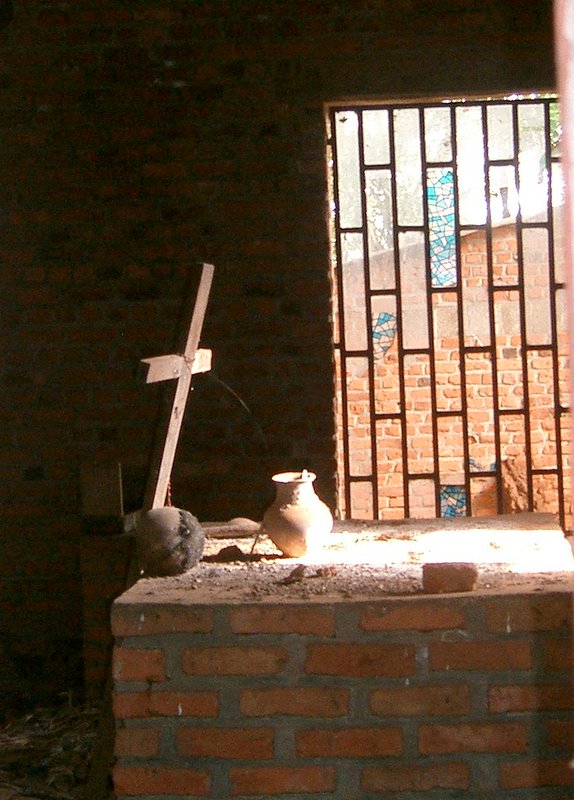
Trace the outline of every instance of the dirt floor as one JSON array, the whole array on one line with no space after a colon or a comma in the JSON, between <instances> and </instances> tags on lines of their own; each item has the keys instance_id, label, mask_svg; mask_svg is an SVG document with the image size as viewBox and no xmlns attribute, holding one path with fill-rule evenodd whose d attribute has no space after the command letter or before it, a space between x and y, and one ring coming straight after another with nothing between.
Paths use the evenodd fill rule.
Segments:
<instances>
[{"instance_id":1,"label":"dirt floor","mask_svg":"<svg viewBox=\"0 0 574 800\"><path fill-rule=\"evenodd\" d=\"M99 714L99 709L91 707L76 707L67 702L58 706L37 708L23 715L11 718L9 714L0 729L0 800L77 800L83 796L93 744L95 739Z\"/></svg>"}]
</instances>

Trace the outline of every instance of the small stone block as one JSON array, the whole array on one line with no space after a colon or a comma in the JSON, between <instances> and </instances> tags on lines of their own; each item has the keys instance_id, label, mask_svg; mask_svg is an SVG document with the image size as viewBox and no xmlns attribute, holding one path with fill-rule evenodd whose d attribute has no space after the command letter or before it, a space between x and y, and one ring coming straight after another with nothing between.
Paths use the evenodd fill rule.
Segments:
<instances>
[{"instance_id":1,"label":"small stone block","mask_svg":"<svg viewBox=\"0 0 574 800\"><path fill-rule=\"evenodd\" d=\"M468 592L474 590L478 576L478 570L475 564L467 563L427 563L423 565L422 578L424 591L431 594L461 592Z\"/></svg>"}]
</instances>

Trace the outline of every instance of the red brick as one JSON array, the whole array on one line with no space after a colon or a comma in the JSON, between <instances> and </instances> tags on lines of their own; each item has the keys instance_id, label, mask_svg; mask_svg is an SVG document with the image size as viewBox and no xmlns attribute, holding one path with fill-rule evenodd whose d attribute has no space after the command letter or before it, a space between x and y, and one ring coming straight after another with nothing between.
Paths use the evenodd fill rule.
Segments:
<instances>
[{"instance_id":1,"label":"red brick","mask_svg":"<svg viewBox=\"0 0 574 800\"><path fill-rule=\"evenodd\" d=\"M113 675L115 680L124 681L162 681L166 680L164 661L164 652L160 649L148 649L115 647L113 658Z\"/></svg>"},{"instance_id":2,"label":"red brick","mask_svg":"<svg viewBox=\"0 0 574 800\"><path fill-rule=\"evenodd\" d=\"M349 701L349 690L345 688L329 687L272 687L260 689L246 689L240 691L240 710L243 715L251 717L272 716L281 715L315 717L332 717L343 716L348 713Z\"/></svg>"},{"instance_id":3,"label":"red brick","mask_svg":"<svg viewBox=\"0 0 574 800\"><path fill-rule=\"evenodd\" d=\"M561 749L574 750L574 719L564 720L553 719L546 722L547 739L550 746Z\"/></svg>"},{"instance_id":4,"label":"red brick","mask_svg":"<svg viewBox=\"0 0 574 800\"><path fill-rule=\"evenodd\" d=\"M310 674L360 676L365 677L392 676L401 677L411 675L415 672L415 649L413 645L346 642L340 643L311 644L307 647L307 656L305 662L305 671Z\"/></svg>"},{"instance_id":5,"label":"red brick","mask_svg":"<svg viewBox=\"0 0 574 800\"><path fill-rule=\"evenodd\" d=\"M159 731L154 728L120 728L115 731L114 752L114 756L127 756L147 758L159 755L159 748L160 740Z\"/></svg>"},{"instance_id":6,"label":"red brick","mask_svg":"<svg viewBox=\"0 0 574 800\"><path fill-rule=\"evenodd\" d=\"M465 685L452 685L450 686L429 686L387 687L373 690L370 699L370 706L373 713L382 716L443 716L468 714L471 708L469 687Z\"/></svg>"},{"instance_id":7,"label":"red brick","mask_svg":"<svg viewBox=\"0 0 574 800\"><path fill-rule=\"evenodd\" d=\"M423 725L419 727L419 749L422 754L436 754L464 752L524 752L528 746L528 733L526 724L512 723L459 723L450 724Z\"/></svg>"},{"instance_id":8,"label":"red brick","mask_svg":"<svg viewBox=\"0 0 574 800\"><path fill-rule=\"evenodd\" d=\"M241 634L262 633L290 634L291 633L305 635L330 636L334 635L334 611L292 606L285 607L279 606L262 607L258 606L244 606L229 610L230 627L233 632Z\"/></svg>"},{"instance_id":9,"label":"red brick","mask_svg":"<svg viewBox=\"0 0 574 800\"><path fill-rule=\"evenodd\" d=\"M116 580L102 580L99 576L91 579L88 584L85 580L82 589L82 593L83 599L91 602L100 600L111 601L125 590L125 586L121 577ZM106 608L106 624L108 621L109 612Z\"/></svg>"},{"instance_id":10,"label":"red brick","mask_svg":"<svg viewBox=\"0 0 574 800\"><path fill-rule=\"evenodd\" d=\"M170 163L153 163L143 164L141 168L141 173L143 177L152 178L157 178L163 180L176 180L180 178L184 178L188 175L188 170L185 164L172 162Z\"/></svg>"},{"instance_id":11,"label":"red brick","mask_svg":"<svg viewBox=\"0 0 574 800\"><path fill-rule=\"evenodd\" d=\"M336 773L332 766L313 765L311 766L285 766L247 767L234 768L230 772L232 795L270 795L286 793L310 793L331 792L335 790Z\"/></svg>"},{"instance_id":12,"label":"red brick","mask_svg":"<svg viewBox=\"0 0 574 800\"><path fill-rule=\"evenodd\" d=\"M117 637L160 634L176 632L191 633L207 633L212 631L213 625L213 613L211 609L201 609L191 606L174 605L157 607L144 604L130 606L122 605L113 605L111 618L113 635Z\"/></svg>"},{"instance_id":13,"label":"red brick","mask_svg":"<svg viewBox=\"0 0 574 800\"><path fill-rule=\"evenodd\" d=\"M478 577L478 571L476 565L468 563L424 563L422 573L423 591L433 594L446 593L469 592L474 588Z\"/></svg>"},{"instance_id":14,"label":"red brick","mask_svg":"<svg viewBox=\"0 0 574 800\"><path fill-rule=\"evenodd\" d=\"M574 709L574 693L571 686L541 685L523 685L491 687L488 695L489 703L489 710L493 713L502 713L510 711L528 711L541 710L546 711L569 710Z\"/></svg>"},{"instance_id":15,"label":"red brick","mask_svg":"<svg viewBox=\"0 0 574 800\"><path fill-rule=\"evenodd\" d=\"M108 645L112 640L111 634L108 628L102 623L100 624L93 624L89 626L89 641L90 644ZM86 631L86 638L88 638L88 631ZM88 627L86 624L85 628Z\"/></svg>"},{"instance_id":16,"label":"red brick","mask_svg":"<svg viewBox=\"0 0 574 800\"><path fill-rule=\"evenodd\" d=\"M219 700L217 692L207 691L201 691L188 693L180 692L115 692L113 698L113 707L115 719L141 718L159 716L200 717L204 718L215 717L219 711Z\"/></svg>"},{"instance_id":17,"label":"red brick","mask_svg":"<svg viewBox=\"0 0 574 800\"><path fill-rule=\"evenodd\" d=\"M498 632L505 633L527 631L555 630L561 628L568 628L571 623L571 596L566 593L558 595L554 594L538 595L526 593L521 595L488 601L485 606L487 630L494 633Z\"/></svg>"},{"instance_id":18,"label":"red brick","mask_svg":"<svg viewBox=\"0 0 574 800\"><path fill-rule=\"evenodd\" d=\"M542 646L544 667L547 671L553 672L562 671L570 673L572 668L572 643L570 638L561 640L553 640L545 641Z\"/></svg>"},{"instance_id":19,"label":"red brick","mask_svg":"<svg viewBox=\"0 0 574 800\"><path fill-rule=\"evenodd\" d=\"M288 660L288 654L282 647L272 646L264 647L249 646L193 647L182 652L182 667L187 674L206 675L270 675L279 673Z\"/></svg>"},{"instance_id":20,"label":"red brick","mask_svg":"<svg viewBox=\"0 0 574 800\"><path fill-rule=\"evenodd\" d=\"M274 731L269 728L190 728L185 727L179 730L177 736L179 753L184 756L212 758L241 759L257 760L274 758Z\"/></svg>"},{"instance_id":21,"label":"red brick","mask_svg":"<svg viewBox=\"0 0 574 800\"><path fill-rule=\"evenodd\" d=\"M465 627L465 617L459 606L451 606L444 603L423 603L414 601L402 603L396 606L388 605L366 607L361 616L360 625L363 630L409 630L430 631L435 630L458 629Z\"/></svg>"},{"instance_id":22,"label":"red brick","mask_svg":"<svg viewBox=\"0 0 574 800\"><path fill-rule=\"evenodd\" d=\"M434 789L460 789L464 790L469 788L469 769L468 764L461 762L446 762L437 764L426 764L422 766L412 763L396 765L392 764L366 767L362 774L361 787L364 792L381 792L390 791L395 792L424 791L428 792Z\"/></svg>"},{"instance_id":23,"label":"red brick","mask_svg":"<svg viewBox=\"0 0 574 800\"><path fill-rule=\"evenodd\" d=\"M172 767L146 767L115 765L113 772L114 787L116 795L142 795L207 796L210 790L210 778L207 772L202 770Z\"/></svg>"},{"instance_id":24,"label":"red brick","mask_svg":"<svg viewBox=\"0 0 574 800\"><path fill-rule=\"evenodd\" d=\"M482 671L501 670L526 670L532 667L532 659L530 646L527 642L511 641L466 641L462 642L431 642L429 646L429 665L431 670L478 670Z\"/></svg>"},{"instance_id":25,"label":"red brick","mask_svg":"<svg viewBox=\"0 0 574 800\"><path fill-rule=\"evenodd\" d=\"M504 789L515 789L548 786L574 786L574 775L568 763L569 759L565 758L558 760L536 760L502 763L499 767L499 785Z\"/></svg>"},{"instance_id":26,"label":"red brick","mask_svg":"<svg viewBox=\"0 0 574 800\"><path fill-rule=\"evenodd\" d=\"M296 733L296 752L298 757L320 757L327 758L338 757L359 758L363 757L392 756L400 755L402 751L402 733L400 729L394 727L372 728L351 728L347 727L340 729L307 729Z\"/></svg>"}]
</instances>

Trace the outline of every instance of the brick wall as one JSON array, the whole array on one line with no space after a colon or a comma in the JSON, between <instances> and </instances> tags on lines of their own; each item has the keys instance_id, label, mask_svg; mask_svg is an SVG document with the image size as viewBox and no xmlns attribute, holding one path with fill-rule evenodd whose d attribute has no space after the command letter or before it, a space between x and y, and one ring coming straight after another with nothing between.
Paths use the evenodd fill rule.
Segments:
<instances>
[{"instance_id":1,"label":"brick wall","mask_svg":"<svg viewBox=\"0 0 574 800\"><path fill-rule=\"evenodd\" d=\"M465 469L485 471L497 464L493 407L495 390L499 409L518 413L499 417L501 459L516 465L516 472L525 476L524 456L527 432L532 446L532 469L556 468L557 457L552 353L541 351L530 352L526 363L530 406L528 418L523 412L525 398L518 291L497 292L495 305L497 386L493 385L491 359L480 352L463 355L466 386L463 392L458 331L458 296L447 291L433 297L434 375L437 410L458 412L466 399L470 467L464 463L462 417L455 416L438 421L441 484L464 484ZM401 366L396 339L384 357L375 360L373 383L376 413L398 414L401 408L400 385L402 367L406 395L409 472L431 474L434 470L430 356L408 355ZM464 236L461 242L461 276L466 346L490 344L488 299L487 246L483 232ZM524 254L527 345L548 344L552 339L548 297L548 269L545 234L532 230ZM379 486L379 508L384 519L404 518L405 512L400 424L393 419L378 422L377 450ZM352 380L347 382L349 417L349 448L350 470L353 475L370 475L371 467L369 367L366 359L356 358ZM493 284L516 285L518 270L515 260L516 240L514 225L502 225L494 229L492 240ZM472 514L491 515L501 511L528 510L526 483L518 506L511 506L509 498L504 497L504 508L498 509L497 480L489 477L472 479ZM558 301L557 335L559 402L568 408L569 384L567 318ZM559 513L557 475L534 475L533 480L533 510ZM410 516L435 516L435 488L432 480L418 481L410 499ZM413 278L414 291L406 279L402 307L406 315L414 307L419 320L427 318L427 309L416 289L417 281ZM358 488L354 489L352 516L370 519L373 513L370 485L362 494ZM570 486L569 418L562 416L563 460L566 490ZM406 346L428 348L427 324L405 333ZM362 267L357 265L357 300L362 301ZM342 414L339 410L339 460L343 463ZM566 496L565 528L571 529L571 500ZM559 236L561 226L557 218L557 253L563 257ZM349 277L347 286L352 311L353 283ZM556 263L557 280L562 280L563 263ZM361 323L365 313L355 314Z\"/></svg>"},{"instance_id":2,"label":"brick wall","mask_svg":"<svg viewBox=\"0 0 574 800\"><path fill-rule=\"evenodd\" d=\"M82 604L83 635L82 639L83 675L86 700L97 703L102 700L107 677L110 669L113 642L110 627L110 613L113 600L125 591L128 585L130 566L135 555L135 545L133 538L125 536L84 535L81 544Z\"/></svg>"},{"instance_id":3,"label":"brick wall","mask_svg":"<svg viewBox=\"0 0 574 800\"><path fill-rule=\"evenodd\" d=\"M204 606L122 596L113 608L116 740L114 778L117 797L264 797L289 795L337 798L382 797L442 797L565 798L574 783L568 764L574 744L574 696L571 683L571 595L551 593L482 596L412 597L362 602Z\"/></svg>"},{"instance_id":4,"label":"brick wall","mask_svg":"<svg viewBox=\"0 0 574 800\"><path fill-rule=\"evenodd\" d=\"M32 690L51 651L66 652L69 665L81 650L79 476L81 463L121 462L134 505L141 495L158 399L152 387L144 390L135 372L139 359L169 350L188 265L200 260L213 261L217 270L203 339L213 349L215 374L237 392L251 410L258 425L233 396L208 377L196 380L174 476L174 502L205 519L260 515L272 498L271 473L306 466L318 473L317 492L334 506L335 466L326 202L324 102L349 96L415 96L554 86L551 2L521 5L469 0L421 0L283 3L278 0L136 0L28 0L14 3L14 19L0 34L1 145L0 150L0 297L3 331L0 404L3 419L0 470L2 559L0 573L5 622L1 632L6 675L17 651L27 665ZM65 688L78 668L64 665L44 685Z\"/></svg>"}]
</instances>

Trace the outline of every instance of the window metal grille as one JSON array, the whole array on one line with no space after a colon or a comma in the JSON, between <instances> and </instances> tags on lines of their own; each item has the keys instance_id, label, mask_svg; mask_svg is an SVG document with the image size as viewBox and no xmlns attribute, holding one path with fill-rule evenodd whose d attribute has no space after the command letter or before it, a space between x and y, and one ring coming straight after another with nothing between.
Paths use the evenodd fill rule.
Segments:
<instances>
[{"instance_id":1,"label":"window metal grille","mask_svg":"<svg viewBox=\"0 0 574 800\"><path fill-rule=\"evenodd\" d=\"M346 518L395 518L494 514L522 510L555 511L564 527L570 527L569 475L570 441L568 351L562 238L563 183L560 162L560 126L558 102L554 96L515 96L506 98L405 104L331 106L328 118L332 213L333 269L333 312L337 392L339 513Z\"/></svg>"}]
</instances>

